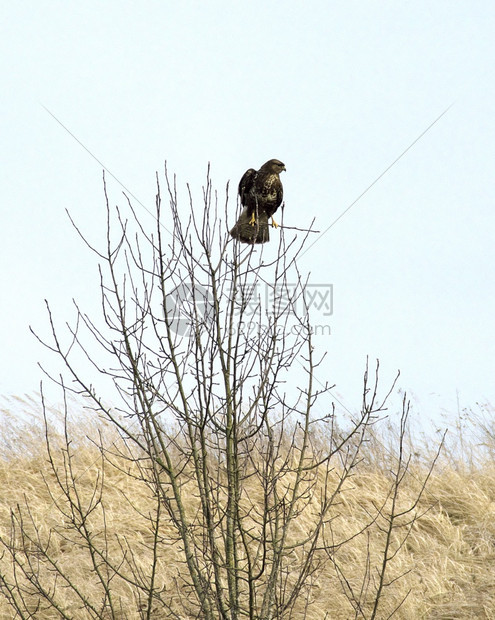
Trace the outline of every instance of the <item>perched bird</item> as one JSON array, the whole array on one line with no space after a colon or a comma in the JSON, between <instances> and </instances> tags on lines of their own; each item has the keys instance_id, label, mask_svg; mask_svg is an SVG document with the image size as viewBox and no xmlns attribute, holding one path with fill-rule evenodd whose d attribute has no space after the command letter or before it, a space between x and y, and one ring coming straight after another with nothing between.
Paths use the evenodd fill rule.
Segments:
<instances>
[{"instance_id":1,"label":"perched bird","mask_svg":"<svg viewBox=\"0 0 495 620\"><path fill-rule=\"evenodd\" d=\"M286 170L285 165L277 159L270 159L257 171L251 168L246 171L240 181L238 190L241 203L244 209L235 225L230 232L232 237L246 243L264 243L269 241L268 220L271 216L273 227L279 226L272 217L282 202L283 198L283 187L279 175L282 171Z\"/></svg>"}]
</instances>

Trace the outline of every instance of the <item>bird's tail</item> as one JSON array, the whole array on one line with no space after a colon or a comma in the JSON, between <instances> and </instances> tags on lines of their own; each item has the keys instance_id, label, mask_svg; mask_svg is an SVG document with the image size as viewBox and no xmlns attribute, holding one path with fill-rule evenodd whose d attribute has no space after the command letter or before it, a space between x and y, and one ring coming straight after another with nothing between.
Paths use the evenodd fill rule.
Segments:
<instances>
[{"instance_id":1,"label":"bird's tail","mask_svg":"<svg viewBox=\"0 0 495 620\"><path fill-rule=\"evenodd\" d=\"M231 229L230 234L233 238L245 243L256 244L261 244L269 241L269 235L268 216L264 213L259 213L254 224L251 224L249 214L247 209L244 209L234 227Z\"/></svg>"}]
</instances>

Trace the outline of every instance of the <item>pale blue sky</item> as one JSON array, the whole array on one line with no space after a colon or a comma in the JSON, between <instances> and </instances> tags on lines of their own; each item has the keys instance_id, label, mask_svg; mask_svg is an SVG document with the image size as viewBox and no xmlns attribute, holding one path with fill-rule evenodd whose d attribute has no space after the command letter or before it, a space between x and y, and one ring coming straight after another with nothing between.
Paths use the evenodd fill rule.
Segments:
<instances>
[{"instance_id":1,"label":"pale blue sky","mask_svg":"<svg viewBox=\"0 0 495 620\"><path fill-rule=\"evenodd\" d=\"M311 271L311 283L334 284L334 314L329 321L333 336L318 338L317 347L329 351L320 378L337 384L336 393L351 409L359 405L362 372L367 355L381 360L385 383L401 368L400 386L414 394L417 411L428 417L456 407L456 393L462 407L495 399L495 207L495 114L495 5L489 1L339 2L120 2L112 1L3 3L1 9L1 225L0 390L4 395L36 391L41 376L35 362L51 360L28 331L28 325L47 331L43 299L47 297L61 322L72 318L71 299L75 297L90 311L99 311L96 264L75 234L65 214L66 207L95 241L101 237L104 208L100 166L42 108L47 107L144 203L153 209L156 173L166 160L183 188L188 181L199 197L209 160L214 184L221 191L229 178L235 187L243 171L274 157L284 160L285 224L304 227L316 216L316 227L323 232L447 106L454 106L351 210L312 246L300 262L303 272ZM108 183L113 203L121 202L121 188L113 181Z\"/></svg>"}]
</instances>

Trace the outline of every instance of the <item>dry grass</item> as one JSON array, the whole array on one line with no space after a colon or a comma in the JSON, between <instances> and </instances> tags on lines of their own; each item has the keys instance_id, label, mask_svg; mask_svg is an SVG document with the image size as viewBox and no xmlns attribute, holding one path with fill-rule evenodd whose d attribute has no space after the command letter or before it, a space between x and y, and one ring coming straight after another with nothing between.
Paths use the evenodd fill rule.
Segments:
<instances>
[{"instance_id":1,"label":"dry grass","mask_svg":"<svg viewBox=\"0 0 495 620\"><path fill-rule=\"evenodd\" d=\"M488 462L469 467L446 459L439 462L418 508L422 515L401 547L405 530L396 530L398 552L392 561L378 618L386 618L400 605L394 617L405 619L426 619L495 618L495 464ZM39 425L24 426L22 431L4 415L3 453L0 459L0 535L7 544L18 548L21 543L17 518L22 514L24 528L38 538L29 551L36 563L37 544L48 546L50 555L66 575L67 583L62 585L46 563L35 564L49 586L58 588L66 617L89 618L70 587L64 587L70 582L96 604L101 595L87 549L69 521L56 507L62 498L48 463L44 435ZM363 612L370 611L365 589L372 590L383 552L383 533L379 521L354 538L378 506L385 503L390 486L387 464L376 458L363 463L346 485L333 509L332 529L327 535L328 545L351 539L330 554L321 553L327 560L324 569L314 578L292 617L301 619L306 608L308 620L355 618L355 613L345 593L351 588L363 600ZM149 520L156 508L151 490L135 476L138 472L132 462L117 456L103 465L100 450L81 433L74 441L76 457L73 466L83 501L88 507L101 492L102 501L90 516L91 534L110 557L127 571L146 572L149 568L150 547L153 543ZM164 523L161 533L157 583L168 603L176 600L179 611L184 585L185 570L179 546L172 537L173 528ZM138 619L143 605L136 591L115 574L111 581L112 591L122 619ZM426 471L419 461L411 469L399 501L405 506L413 502ZM0 552L0 573L12 580L14 576L9 554L4 546ZM0 619L15 617L4 590L0 594ZM33 617L43 619L64 617L57 612L44 609L42 604ZM108 442L118 441L110 428L100 427ZM298 524L302 533L311 525L306 514ZM158 605L154 618L170 617ZM55 450L60 463L64 453ZM33 611L38 603L34 598L31 602ZM25 579L18 575L21 583L27 586Z\"/></svg>"}]
</instances>

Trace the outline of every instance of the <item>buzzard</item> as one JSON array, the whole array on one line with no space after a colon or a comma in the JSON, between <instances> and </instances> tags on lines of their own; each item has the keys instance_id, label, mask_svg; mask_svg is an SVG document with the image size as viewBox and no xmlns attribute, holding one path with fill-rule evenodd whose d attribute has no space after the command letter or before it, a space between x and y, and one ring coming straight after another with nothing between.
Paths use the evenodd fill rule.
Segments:
<instances>
[{"instance_id":1,"label":"buzzard","mask_svg":"<svg viewBox=\"0 0 495 620\"><path fill-rule=\"evenodd\" d=\"M286 170L285 165L277 159L270 159L257 171L251 168L246 171L240 181L238 190L241 203L244 209L235 225L230 232L232 237L244 243L264 243L269 241L268 217L271 217L273 227L278 226L273 218L274 214L282 202L283 196L283 188L279 175L282 171Z\"/></svg>"}]
</instances>

